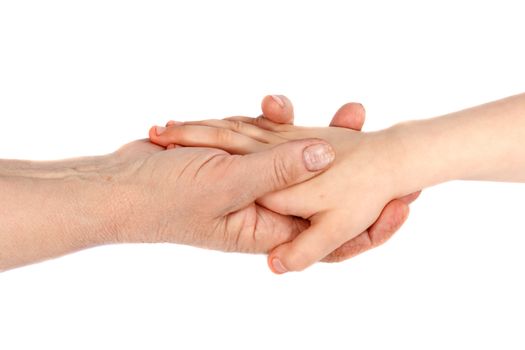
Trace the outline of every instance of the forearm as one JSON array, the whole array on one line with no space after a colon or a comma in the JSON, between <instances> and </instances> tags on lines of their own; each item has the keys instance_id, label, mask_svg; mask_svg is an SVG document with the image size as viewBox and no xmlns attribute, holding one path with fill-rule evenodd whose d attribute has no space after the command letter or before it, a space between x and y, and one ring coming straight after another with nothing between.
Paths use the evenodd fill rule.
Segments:
<instances>
[{"instance_id":1,"label":"forearm","mask_svg":"<svg viewBox=\"0 0 525 350\"><path fill-rule=\"evenodd\" d=\"M113 212L108 196L114 191L107 160L104 156L69 161L49 162L37 162L4 160L0 162L0 271L62 255L77 250L114 241L112 225L116 225L111 216Z\"/></svg>"},{"instance_id":2,"label":"forearm","mask_svg":"<svg viewBox=\"0 0 525 350\"><path fill-rule=\"evenodd\" d=\"M404 172L401 180L403 191L407 193L443 182L456 179L525 182L525 94L522 94L436 118L399 124L392 128L403 148L402 165Z\"/></svg>"}]
</instances>

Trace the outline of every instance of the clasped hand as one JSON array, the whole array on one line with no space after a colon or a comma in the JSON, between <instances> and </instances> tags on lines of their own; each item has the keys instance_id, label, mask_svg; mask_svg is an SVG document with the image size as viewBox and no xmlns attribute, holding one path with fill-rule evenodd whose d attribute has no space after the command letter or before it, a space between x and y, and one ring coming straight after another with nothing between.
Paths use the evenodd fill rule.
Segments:
<instances>
[{"instance_id":1,"label":"clasped hand","mask_svg":"<svg viewBox=\"0 0 525 350\"><path fill-rule=\"evenodd\" d=\"M174 177L162 171L173 157L182 168L176 170L178 180L168 193L157 194L173 199L173 213L179 218L168 222L176 223L177 227L170 227L162 216L152 216L150 222L158 233L157 241L172 241L204 247L230 251L257 252L271 252L268 262L273 271L279 273L301 270L320 260L340 261L382 243L401 225L408 213L408 204L417 194L390 203L378 224L367 230L380 216L384 208L393 199L407 194L394 192L396 164L391 161L399 150L390 132L363 133L338 127L324 128L304 128L272 122L292 120L292 104L284 97L268 98L263 101L263 117L255 119L242 117L196 122L170 122L166 127L151 128L150 137L151 141L170 150L158 153L152 160L154 173L143 175L155 181L168 182ZM333 120L337 123L362 124L365 112L359 104L349 104L340 109ZM337 156L330 169L320 174L333 161L334 151ZM209 201L202 201L201 195L208 197ZM192 224L181 225L186 220ZM332 148L321 140L328 141Z\"/></svg>"}]
</instances>

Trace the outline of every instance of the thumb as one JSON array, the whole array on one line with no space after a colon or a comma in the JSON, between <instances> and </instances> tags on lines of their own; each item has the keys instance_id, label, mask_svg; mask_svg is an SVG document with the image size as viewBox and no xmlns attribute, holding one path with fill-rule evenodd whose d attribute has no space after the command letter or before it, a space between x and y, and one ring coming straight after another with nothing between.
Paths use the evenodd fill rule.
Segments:
<instances>
[{"instance_id":1,"label":"thumb","mask_svg":"<svg viewBox=\"0 0 525 350\"><path fill-rule=\"evenodd\" d=\"M347 128L359 131L361 130L365 121L366 112L362 104L358 103L348 103L339 108L339 109L335 114L329 126L333 126Z\"/></svg>"},{"instance_id":2,"label":"thumb","mask_svg":"<svg viewBox=\"0 0 525 350\"><path fill-rule=\"evenodd\" d=\"M335 153L330 144L320 139L307 139L286 142L278 145L266 151L254 153L238 157L230 173L237 175L234 192L238 197L237 209L242 208L269 193L289 187L312 178L324 171L335 160Z\"/></svg>"},{"instance_id":3,"label":"thumb","mask_svg":"<svg viewBox=\"0 0 525 350\"><path fill-rule=\"evenodd\" d=\"M267 95L262 101L261 105L262 113L263 117L275 123L282 124L293 124L294 117L294 113L293 106L291 102L286 96L282 95Z\"/></svg>"}]
</instances>

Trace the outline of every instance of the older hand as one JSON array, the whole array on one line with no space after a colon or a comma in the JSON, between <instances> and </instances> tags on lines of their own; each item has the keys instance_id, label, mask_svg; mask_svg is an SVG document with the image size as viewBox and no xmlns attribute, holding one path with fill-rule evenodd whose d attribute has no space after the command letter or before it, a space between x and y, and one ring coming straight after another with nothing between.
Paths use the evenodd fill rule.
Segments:
<instances>
[{"instance_id":1,"label":"older hand","mask_svg":"<svg viewBox=\"0 0 525 350\"><path fill-rule=\"evenodd\" d=\"M326 142L316 139L306 139L287 143L257 155L233 156L223 151L207 148L181 148L166 150L145 140L132 142L111 155L47 162L0 160L0 212L7 215L0 215L0 271L40 261L98 245L123 242L172 242L229 251L252 252L267 252L274 247L292 239L305 228L303 222L292 217L279 215L254 203L256 199L268 193L305 181L319 174L333 162L334 151Z\"/></svg>"},{"instance_id":2,"label":"older hand","mask_svg":"<svg viewBox=\"0 0 525 350\"><path fill-rule=\"evenodd\" d=\"M258 253L267 252L277 245L291 240L305 228L303 221L292 217L282 216L256 204L255 200L271 192L308 180L323 171L332 162L334 154L332 148L324 140L308 139L282 144L266 152L242 156L229 154L218 149L183 147L167 150L145 141L136 141L124 147L114 154L118 164L125 164L125 170L118 173L114 180L119 184L118 199L120 206L115 209L118 224L115 228L119 242L170 242L220 250ZM321 152L326 152L326 157L322 156ZM310 157L307 152L314 152Z\"/></svg>"}]
</instances>

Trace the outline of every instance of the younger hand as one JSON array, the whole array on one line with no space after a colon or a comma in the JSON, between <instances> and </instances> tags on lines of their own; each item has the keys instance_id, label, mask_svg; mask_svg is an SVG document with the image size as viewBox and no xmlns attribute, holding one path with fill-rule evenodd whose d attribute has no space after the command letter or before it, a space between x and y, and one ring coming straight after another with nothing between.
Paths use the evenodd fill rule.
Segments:
<instances>
[{"instance_id":1,"label":"younger hand","mask_svg":"<svg viewBox=\"0 0 525 350\"><path fill-rule=\"evenodd\" d=\"M268 121L266 130L235 120L224 121L212 120L202 122L191 122L173 126L164 131L161 135L151 134L150 136L155 143L162 144L175 143L190 146L218 147L233 153L243 154L263 151L288 140L310 137L319 137L325 139L335 146L338 159L331 170L316 179L264 197L259 200L262 205L281 214L294 215L310 219L311 226L291 242L280 245L269 256L275 272L301 270L324 257L350 239L358 235L375 221L386 204L398 195L394 189L395 168L392 160L400 156L390 134L386 132L364 134L338 128L300 128L287 125L278 125Z\"/></svg>"},{"instance_id":2,"label":"younger hand","mask_svg":"<svg viewBox=\"0 0 525 350\"><path fill-rule=\"evenodd\" d=\"M340 262L351 258L369 250L375 248L389 240L404 223L408 217L409 213L409 205L418 198L420 191L407 195L398 199L394 199L387 204L375 222L363 232L357 236L349 240L332 252L321 261L325 262ZM262 114L258 118L242 117L231 117L225 119L243 121L263 128L267 120L280 124L293 124L294 118L294 110L292 102L285 95L269 95L264 97L261 104ZM365 122L366 112L362 104L353 102L349 102L341 106L336 112L328 125L332 126L350 129L360 132Z\"/></svg>"}]
</instances>

